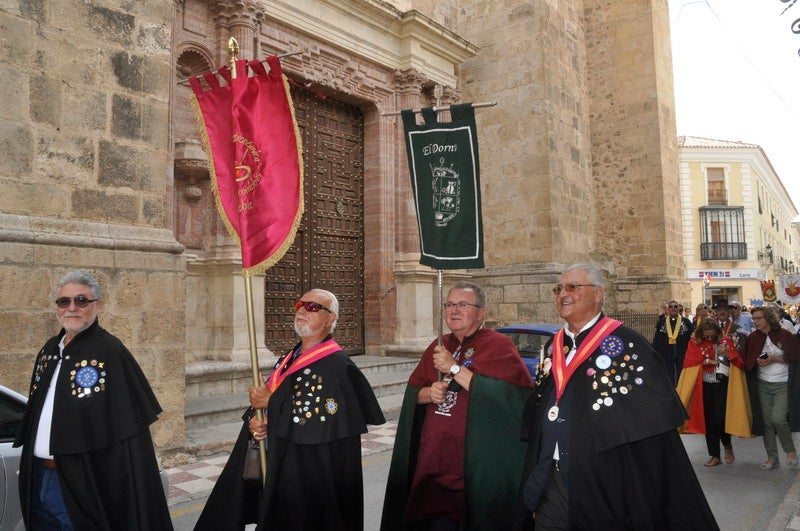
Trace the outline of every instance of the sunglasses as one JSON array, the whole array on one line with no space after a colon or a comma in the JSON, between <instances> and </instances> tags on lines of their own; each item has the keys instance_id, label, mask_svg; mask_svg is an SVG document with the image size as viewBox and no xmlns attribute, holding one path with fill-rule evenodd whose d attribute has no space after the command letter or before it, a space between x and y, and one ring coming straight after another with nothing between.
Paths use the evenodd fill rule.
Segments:
<instances>
[{"instance_id":1,"label":"sunglasses","mask_svg":"<svg viewBox=\"0 0 800 531\"><path fill-rule=\"evenodd\" d=\"M334 313L331 310L319 303L311 301L297 301L294 307L296 312L303 308L308 312L319 312L320 310L324 310L330 313Z\"/></svg>"},{"instance_id":2,"label":"sunglasses","mask_svg":"<svg viewBox=\"0 0 800 531\"><path fill-rule=\"evenodd\" d=\"M566 284L559 284L552 288L552 292L557 295L562 291L569 293L574 293L577 289L585 287L597 287L593 284L578 284L568 283Z\"/></svg>"},{"instance_id":3,"label":"sunglasses","mask_svg":"<svg viewBox=\"0 0 800 531\"><path fill-rule=\"evenodd\" d=\"M79 308L86 308L89 304L97 301L99 299L88 299L85 295L81 295L74 297L60 297L55 300L56 307L63 309L69 308L74 301L75 306Z\"/></svg>"},{"instance_id":4,"label":"sunglasses","mask_svg":"<svg viewBox=\"0 0 800 531\"><path fill-rule=\"evenodd\" d=\"M675 305L671 305L667 306L671 309L675 309L680 307L676 305Z\"/></svg>"}]
</instances>

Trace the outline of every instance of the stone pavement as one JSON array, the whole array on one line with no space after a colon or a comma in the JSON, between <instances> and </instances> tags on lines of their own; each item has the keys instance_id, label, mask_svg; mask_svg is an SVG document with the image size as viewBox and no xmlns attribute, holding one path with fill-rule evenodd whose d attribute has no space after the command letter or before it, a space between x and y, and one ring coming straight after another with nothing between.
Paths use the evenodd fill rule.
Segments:
<instances>
[{"instance_id":1,"label":"stone pavement","mask_svg":"<svg viewBox=\"0 0 800 531\"><path fill-rule=\"evenodd\" d=\"M170 480L170 493L168 501L170 506L195 499L205 498L211 491L228 458L228 449L221 449L216 454L206 457L200 457L192 463L175 466L167 469ZM796 477L766 529L768 531L800 531L800 473L796 473ZM369 426L369 432L362 436L362 457L392 450L397 426L397 420L391 420L381 426ZM694 449L699 442L684 440L692 460L700 462L706 458L704 450L698 452ZM697 471L702 483L708 481L703 476L716 470L697 466ZM224 430L238 429L241 424L217 428ZM735 446L744 452L744 441ZM758 460L762 451L757 443ZM739 452L736 457L742 457ZM761 439L755 439L753 443Z\"/></svg>"},{"instance_id":2,"label":"stone pavement","mask_svg":"<svg viewBox=\"0 0 800 531\"><path fill-rule=\"evenodd\" d=\"M228 458L229 449L211 456L200 458L193 462L166 469L169 479L170 485L168 502L170 506L194 499L205 498L211 491ZM369 432L362 436L362 457L392 449L398 421L387 421L383 426L368 426ZM238 422L235 426L237 432L242 423Z\"/></svg>"}]
</instances>

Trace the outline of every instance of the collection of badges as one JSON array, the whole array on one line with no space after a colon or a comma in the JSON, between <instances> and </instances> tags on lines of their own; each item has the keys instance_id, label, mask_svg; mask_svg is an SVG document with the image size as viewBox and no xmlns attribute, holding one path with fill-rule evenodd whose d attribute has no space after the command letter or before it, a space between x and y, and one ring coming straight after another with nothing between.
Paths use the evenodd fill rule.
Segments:
<instances>
[{"instance_id":1,"label":"collection of badges","mask_svg":"<svg viewBox=\"0 0 800 531\"><path fill-rule=\"evenodd\" d=\"M56 360L60 357L57 355L44 355L44 349L42 349L37 357L34 374L34 381L30 390L30 396L34 393L38 387L43 374L46 370L51 360Z\"/></svg>"},{"instance_id":2,"label":"collection of badges","mask_svg":"<svg viewBox=\"0 0 800 531\"><path fill-rule=\"evenodd\" d=\"M105 362L100 362L95 359L89 360L85 359L75 363L74 368L70 372L70 382L71 394L79 398L89 397L93 393L98 393L105 390L106 377ZM44 355L42 350L39 355L35 368L34 382L31 388L31 394L37 390L44 373L49 365L50 361L58 360L60 356L57 354ZM70 360L70 356L68 355L64 357L65 362Z\"/></svg>"},{"instance_id":3,"label":"collection of badges","mask_svg":"<svg viewBox=\"0 0 800 531\"><path fill-rule=\"evenodd\" d=\"M641 386L644 382L643 376L644 366L638 362L639 355L631 352L625 353L625 345L622 339L613 335L604 338L599 347L600 354L589 358L590 366L585 373L592 378L592 389L598 392L598 396L592 404L593 411L598 411L603 407L612 407L617 395L627 395L636 386ZM549 349L537 372L536 381L537 388L550 375L552 367L552 350ZM550 420L557 418L558 411L556 407L554 413L548 412ZM631 350L635 344L631 342L627 345Z\"/></svg>"},{"instance_id":4,"label":"collection of badges","mask_svg":"<svg viewBox=\"0 0 800 531\"><path fill-rule=\"evenodd\" d=\"M450 410L456 405L458 395L458 391L448 390L445 394L445 401L439 404L434 414L446 416L451 416ZM463 352L464 361L460 364L464 367L470 367L474 361L475 349L471 347L467 349ZM460 347L452 354L457 364L461 358ZM445 378L444 382L448 382L453 378Z\"/></svg>"},{"instance_id":5,"label":"collection of badges","mask_svg":"<svg viewBox=\"0 0 800 531\"><path fill-rule=\"evenodd\" d=\"M304 425L315 417L321 422L326 422L327 416L337 414L339 406L334 398L326 398L323 404L321 395L323 388L323 377L312 373L311 368L305 368L297 374L292 385L292 420L295 424Z\"/></svg>"},{"instance_id":6,"label":"collection of badges","mask_svg":"<svg viewBox=\"0 0 800 531\"><path fill-rule=\"evenodd\" d=\"M70 385L72 389L72 395L82 398L90 396L92 392L97 393L105 390L106 376L106 372L104 367L105 363L94 359L90 360L82 360L75 363L75 369L70 371Z\"/></svg>"}]
</instances>

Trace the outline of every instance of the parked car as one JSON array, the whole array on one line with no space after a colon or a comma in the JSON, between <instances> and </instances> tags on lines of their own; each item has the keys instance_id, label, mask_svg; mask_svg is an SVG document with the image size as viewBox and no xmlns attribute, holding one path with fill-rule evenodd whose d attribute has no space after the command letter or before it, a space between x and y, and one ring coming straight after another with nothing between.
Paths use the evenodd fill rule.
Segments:
<instances>
[{"instance_id":1,"label":"parked car","mask_svg":"<svg viewBox=\"0 0 800 531\"><path fill-rule=\"evenodd\" d=\"M18 474L21 452L21 448L11 448L27 403L26 397L12 390L0 385L0 531L25 531L20 507L18 489ZM168 500L169 492L169 475L162 469L160 475L162 487Z\"/></svg>"},{"instance_id":2,"label":"parked car","mask_svg":"<svg viewBox=\"0 0 800 531\"><path fill-rule=\"evenodd\" d=\"M532 378L535 378L537 367L539 362L540 354L546 344L552 337L563 325L550 324L544 323L533 323L531 324L520 324L510 325L498 328L496 330L511 338L517 348L521 358L531 374Z\"/></svg>"},{"instance_id":3,"label":"parked car","mask_svg":"<svg viewBox=\"0 0 800 531\"><path fill-rule=\"evenodd\" d=\"M19 467L21 448L11 448L27 402L26 397L12 390L0 385L0 531L20 531L24 530L19 501L17 472Z\"/></svg>"}]
</instances>

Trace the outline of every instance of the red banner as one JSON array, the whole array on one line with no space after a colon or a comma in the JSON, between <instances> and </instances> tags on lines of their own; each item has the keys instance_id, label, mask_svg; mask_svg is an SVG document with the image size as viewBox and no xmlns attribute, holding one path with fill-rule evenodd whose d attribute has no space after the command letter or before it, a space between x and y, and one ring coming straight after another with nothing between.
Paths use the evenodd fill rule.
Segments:
<instances>
[{"instance_id":1,"label":"red banner","mask_svg":"<svg viewBox=\"0 0 800 531\"><path fill-rule=\"evenodd\" d=\"M295 118L287 81L277 57L268 57L270 72L266 72L262 61L236 61L236 78L226 66L218 71L228 84L222 87L216 76L211 72L201 75L211 89L205 91L198 77L190 78L203 145L209 158L209 166L218 210L230 234L241 245L243 270L251 275L269 268L281 258L292 244L303 213L303 178L301 141ZM255 75L248 78L248 66Z\"/></svg>"},{"instance_id":2,"label":"red banner","mask_svg":"<svg viewBox=\"0 0 800 531\"><path fill-rule=\"evenodd\" d=\"M777 297L774 280L760 281L763 297L764 302L777 302Z\"/></svg>"}]
</instances>

